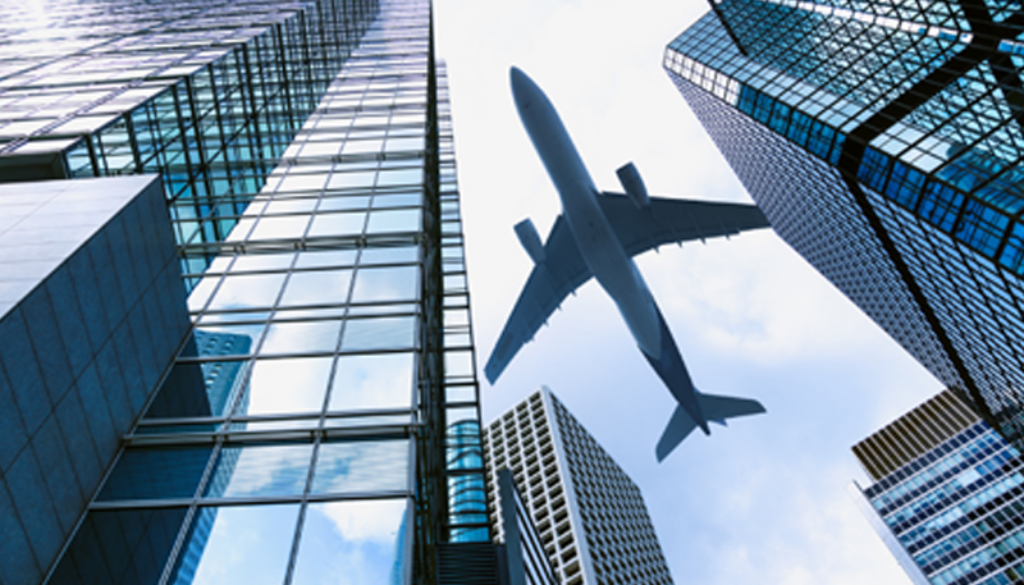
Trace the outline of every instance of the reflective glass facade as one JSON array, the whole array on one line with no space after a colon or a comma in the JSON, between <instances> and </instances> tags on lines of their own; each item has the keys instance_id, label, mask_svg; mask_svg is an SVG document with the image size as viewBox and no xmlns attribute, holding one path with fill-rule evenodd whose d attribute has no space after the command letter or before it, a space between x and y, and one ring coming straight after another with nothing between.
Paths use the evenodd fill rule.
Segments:
<instances>
[{"instance_id":1,"label":"reflective glass facade","mask_svg":"<svg viewBox=\"0 0 1024 585\"><path fill-rule=\"evenodd\" d=\"M41 29L23 8L8 5L0 18L9 31L0 60L12 73L0 80L0 100L24 97L25 108L1 107L40 124L1 125L0 178L27 179L42 152L45 170L69 177L153 171L162 177L183 263L192 326L173 362L159 367L162 380L121 442L119 453L55 562L38 561L45 582L155 585L195 583L433 583L437 580L436 547L441 543L489 542L475 364L446 76L433 54L430 0L324 0L299 2L183 2L170 5L83 1L37 16L57 24ZM50 76L33 82L37 68Z\"/></svg>"},{"instance_id":2,"label":"reflective glass facade","mask_svg":"<svg viewBox=\"0 0 1024 585\"><path fill-rule=\"evenodd\" d=\"M378 10L376 0L329 0L280 2L191 0L158 4L110 0L82 0L43 5L10 1L0 7L0 138L0 181L154 173L161 175L180 244L185 244L186 270L201 271L216 252L202 245L224 239L313 109Z\"/></svg>"},{"instance_id":3,"label":"reflective glass facade","mask_svg":"<svg viewBox=\"0 0 1024 585\"><path fill-rule=\"evenodd\" d=\"M1021 453L947 391L918 407L888 427L853 448L875 483L863 489L854 482L850 491L867 518L916 585L1010 585L1024 577L1024 463Z\"/></svg>"},{"instance_id":4,"label":"reflective glass facade","mask_svg":"<svg viewBox=\"0 0 1024 585\"><path fill-rule=\"evenodd\" d=\"M1019 406L1024 395L1024 290L1019 217L1024 208L1023 66L1024 14L1017 3L947 1L922 4L876 1L723 0L666 48L664 67L777 232L945 384L954 388L1009 438L1018 440L1024 428Z\"/></svg>"}]
</instances>

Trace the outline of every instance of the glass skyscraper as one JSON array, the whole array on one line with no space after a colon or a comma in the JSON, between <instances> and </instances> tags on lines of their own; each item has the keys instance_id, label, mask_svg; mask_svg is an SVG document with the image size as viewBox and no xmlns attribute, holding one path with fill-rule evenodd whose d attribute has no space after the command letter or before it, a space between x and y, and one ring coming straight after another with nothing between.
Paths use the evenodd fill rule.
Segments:
<instances>
[{"instance_id":1,"label":"glass skyscraper","mask_svg":"<svg viewBox=\"0 0 1024 585\"><path fill-rule=\"evenodd\" d=\"M66 506L49 485L29 498L31 483L3 468L10 498L0 497L4 585L52 584L319 583L438 583L437 547L490 541L485 494L477 386L447 86L443 64L434 60L430 0L191 1L167 3L78 0L36 10L34 3L7 3L0 11L0 182L63 179L72 191L88 177L154 172L161 179L183 277L163 299L176 302L188 290L188 333L170 340L173 358L146 349L141 359L119 351L70 377L71 388L96 388L103 400L99 412L87 403L77 428L54 415L55 439L85 497L85 507ZM91 483L79 477L74 461L95 439L93 418L110 417L114 394L133 398L111 427L115 440ZM11 345L30 341L5 336L0 382L19 389ZM126 258L119 266L145 261L135 240L128 237L101 243ZM76 302L86 316L114 290L98 286ZM143 311L120 342L129 347L149 331ZM46 472L39 446L21 453ZM54 183L24 182L22 194Z\"/></svg>"},{"instance_id":2,"label":"glass skyscraper","mask_svg":"<svg viewBox=\"0 0 1024 585\"><path fill-rule=\"evenodd\" d=\"M1024 464L1020 453L948 390L922 404L855 446L852 450L874 483L863 489L854 481L850 490L859 507L915 585L1010 585L1024 577Z\"/></svg>"},{"instance_id":3,"label":"glass skyscraper","mask_svg":"<svg viewBox=\"0 0 1024 585\"><path fill-rule=\"evenodd\" d=\"M1024 15L1018 3L1001 1L905 3L882 0L712 0L712 10L667 46L664 68L778 234L936 376L963 397L1010 440L1021 441L1024 423L1020 408L1024 394L1024 224L1019 216L1024 209L1024 132Z\"/></svg>"}]
</instances>

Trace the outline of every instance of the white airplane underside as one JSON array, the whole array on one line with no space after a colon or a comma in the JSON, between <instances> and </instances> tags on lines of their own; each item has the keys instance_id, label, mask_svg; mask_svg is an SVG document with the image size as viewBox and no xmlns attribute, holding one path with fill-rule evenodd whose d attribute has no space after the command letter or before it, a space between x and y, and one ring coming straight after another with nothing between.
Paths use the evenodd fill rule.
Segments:
<instances>
[{"instance_id":1,"label":"white airplane underside","mask_svg":"<svg viewBox=\"0 0 1024 585\"><path fill-rule=\"evenodd\" d=\"M559 193L564 208L543 245L530 219L515 225L515 232L535 265L484 368L487 379L493 384L525 343L529 341L568 295L594 276L613 299L645 357L679 403L655 450L660 462L697 427L709 435L708 421L723 423L729 418L766 412L758 401L702 394L695 388L672 336L631 257L665 244L732 235L769 226L763 214L755 205L649 197L637 171L631 162L617 171L626 194L601 193L596 190L562 123L546 96L525 74L513 67L511 74L513 91L521 119Z\"/></svg>"}]
</instances>

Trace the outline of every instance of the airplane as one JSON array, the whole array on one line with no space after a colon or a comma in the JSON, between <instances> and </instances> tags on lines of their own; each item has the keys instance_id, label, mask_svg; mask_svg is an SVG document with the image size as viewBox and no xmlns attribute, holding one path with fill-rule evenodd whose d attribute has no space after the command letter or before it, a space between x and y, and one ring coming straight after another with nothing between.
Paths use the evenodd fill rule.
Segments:
<instances>
[{"instance_id":1,"label":"airplane","mask_svg":"<svg viewBox=\"0 0 1024 585\"><path fill-rule=\"evenodd\" d=\"M510 71L511 87L518 114L559 195L563 211L556 220L544 245L529 218L514 226L515 233L535 265L485 366L485 374L492 386L524 344L530 340L569 294L593 277L613 300L641 351L678 403L672 416L654 451L660 463L697 427L710 436L709 421L725 425L726 419L766 412L757 400L703 394L695 387L665 321L632 257L663 244L737 234L741 232L770 226L766 218L755 205L650 197L635 165L631 161L616 171L625 194L600 192L594 184L556 110L542 90L524 72L513 66Z\"/></svg>"}]
</instances>

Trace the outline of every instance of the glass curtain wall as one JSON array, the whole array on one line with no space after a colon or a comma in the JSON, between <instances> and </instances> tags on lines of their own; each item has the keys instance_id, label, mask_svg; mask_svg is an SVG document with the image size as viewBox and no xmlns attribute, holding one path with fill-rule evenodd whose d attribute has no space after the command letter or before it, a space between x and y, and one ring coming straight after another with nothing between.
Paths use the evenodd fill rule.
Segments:
<instances>
[{"instance_id":1,"label":"glass curtain wall","mask_svg":"<svg viewBox=\"0 0 1024 585\"><path fill-rule=\"evenodd\" d=\"M1023 447L1024 361L1024 228L1020 224L1024 208L1024 109L1020 106L1024 88L1024 13L1018 4L997 1L905 3L882 0L725 0L668 45L663 65L775 229L786 240L946 385L955 389L1010 440Z\"/></svg>"},{"instance_id":2,"label":"glass curtain wall","mask_svg":"<svg viewBox=\"0 0 1024 585\"><path fill-rule=\"evenodd\" d=\"M201 244L215 255L209 269L185 276L198 282L188 299L195 330L125 446L75 537L51 575L50 582L169 584L204 583L430 583L434 574L433 544L448 541L489 541L479 431L479 405L448 99L443 68L433 63L428 0L384 0L381 11L259 192L222 243Z\"/></svg>"},{"instance_id":3,"label":"glass curtain wall","mask_svg":"<svg viewBox=\"0 0 1024 585\"><path fill-rule=\"evenodd\" d=\"M222 241L242 214L365 31L378 8L378 0L327 0L278 2L189 0L158 5L110 0L66 1L42 9L13 1L0 7L0 30L5 43L0 44L0 181L154 173L162 176L179 244L185 245L184 271L204 270L218 249L202 245Z\"/></svg>"}]
</instances>

